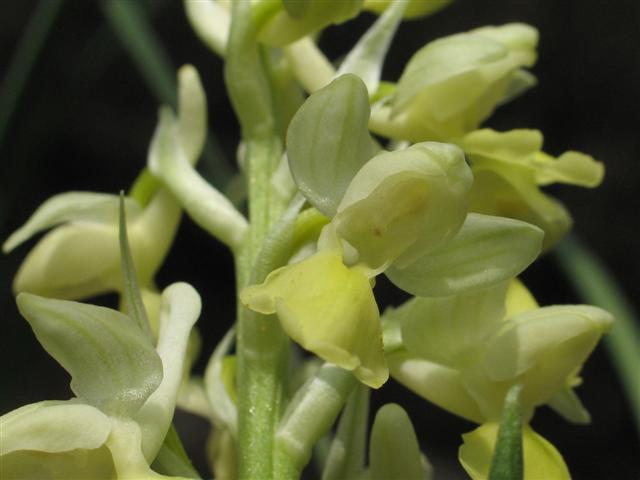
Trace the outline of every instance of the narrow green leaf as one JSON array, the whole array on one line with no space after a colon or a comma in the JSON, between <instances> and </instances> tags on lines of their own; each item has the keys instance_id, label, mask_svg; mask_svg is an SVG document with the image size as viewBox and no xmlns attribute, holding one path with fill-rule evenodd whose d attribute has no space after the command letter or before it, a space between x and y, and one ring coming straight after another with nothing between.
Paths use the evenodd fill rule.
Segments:
<instances>
[{"instance_id":1,"label":"narrow green leaf","mask_svg":"<svg viewBox=\"0 0 640 480\"><path fill-rule=\"evenodd\" d=\"M329 216L333 216L352 178L372 155L372 144L368 129L368 123L370 112L367 90L362 81L354 75L349 74L341 76L325 87L311 95L298 111L292 120L287 135L287 151L291 170L296 183L309 202L319 210Z\"/></svg>"},{"instance_id":2,"label":"narrow green leaf","mask_svg":"<svg viewBox=\"0 0 640 480\"><path fill-rule=\"evenodd\" d=\"M618 283L601 259L593 252L578 237L568 237L557 247L555 259L563 270L574 287L586 302L604 308L614 316L615 322L610 334L605 338L605 344L624 387L636 424L636 428L640 433L640 377L637 372L640 361L640 329L637 314L623 292Z\"/></svg>"},{"instance_id":3,"label":"narrow green leaf","mask_svg":"<svg viewBox=\"0 0 640 480\"><path fill-rule=\"evenodd\" d=\"M153 342L153 337L150 326L149 321L141 296L134 263L128 240L125 207L124 203L125 199L123 192L121 192L120 199L119 239L121 263L121 267L123 279L123 294L128 314L150 341Z\"/></svg>"},{"instance_id":4,"label":"narrow green leaf","mask_svg":"<svg viewBox=\"0 0 640 480\"><path fill-rule=\"evenodd\" d=\"M519 396L522 389L522 385L514 385L508 392L505 398L502 414L493 456L490 469L489 480L522 480L524 475L523 456L522 433L522 411L519 401Z\"/></svg>"},{"instance_id":5,"label":"narrow green leaf","mask_svg":"<svg viewBox=\"0 0 640 480\"><path fill-rule=\"evenodd\" d=\"M151 344L129 317L111 309L75 302L49 299L22 292L17 298L18 307L22 315L27 319L44 349L72 375L71 388L78 397L105 412L130 415L136 412L158 386L163 377L161 360Z\"/></svg>"},{"instance_id":6,"label":"narrow green leaf","mask_svg":"<svg viewBox=\"0 0 640 480\"><path fill-rule=\"evenodd\" d=\"M163 443L152 465L153 470L164 475L181 477L195 479L200 479L200 476L193 466L191 461L188 456L173 424L171 424Z\"/></svg>"},{"instance_id":7,"label":"narrow green leaf","mask_svg":"<svg viewBox=\"0 0 640 480\"><path fill-rule=\"evenodd\" d=\"M339 421L337 432L332 442L322 475L322 480L338 480L346 478L356 478L364 470L366 438L369 409L369 388L363 385L358 385L351 393Z\"/></svg>"},{"instance_id":8,"label":"narrow green leaf","mask_svg":"<svg viewBox=\"0 0 640 480\"><path fill-rule=\"evenodd\" d=\"M51 28L63 4L63 0L39 0L32 14L10 62L6 68L3 80L0 86L0 144L2 144L10 121L13 114L28 81L29 76L44 44Z\"/></svg>"},{"instance_id":9,"label":"narrow green leaf","mask_svg":"<svg viewBox=\"0 0 640 480\"><path fill-rule=\"evenodd\" d=\"M391 267L385 272L394 284L410 293L420 296L443 296L466 292L490 286L518 275L538 256L542 245L543 233L538 227L516 220L477 214L469 214L460 231L448 242L438 247L404 268Z\"/></svg>"},{"instance_id":10,"label":"narrow green leaf","mask_svg":"<svg viewBox=\"0 0 640 480\"><path fill-rule=\"evenodd\" d=\"M425 480L431 471L430 465L423 466L418 441L409 416L401 406L392 403L385 405L378 410L373 424L370 442L370 480L377 480L401 479L406 480Z\"/></svg>"}]
</instances>

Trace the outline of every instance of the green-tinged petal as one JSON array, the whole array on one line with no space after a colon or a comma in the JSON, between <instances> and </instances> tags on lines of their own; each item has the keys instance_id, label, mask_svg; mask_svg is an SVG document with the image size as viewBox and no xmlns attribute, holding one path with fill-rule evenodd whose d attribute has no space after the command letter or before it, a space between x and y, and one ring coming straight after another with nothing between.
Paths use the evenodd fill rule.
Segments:
<instances>
[{"instance_id":1,"label":"green-tinged petal","mask_svg":"<svg viewBox=\"0 0 640 480\"><path fill-rule=\"evenodd\" d=\"M91 406L73 400L69 401L46 401L23 406L0 417L0 447L2 456L16 451L27 450L51 453L69 451L79 449L95 449L100 447L106 440L111 430L109 418L99 410Z\"/></svg>"},{"instance_id":2,"label":"green-tinged petal","mask_svg":"<svg viewBox=\"0 0 640 480\"><path fill-rule=\"evenodd\" d=\"M360 77L366 85L370 96L378 90L384 60L396 31L402 19L403 14L409 3L404 0L396 0L367 31L350 51L340 66L337 75L351 73Z\"/></svg>"},{"instance_id":3,"label":"green-tinged petal","mask_svg":"<svg viewBox=\"0 0 640 480\"><path fill-rule=\"evenodd\" d=\"M295 16L290 13L290 8L283 8L276 12L262 27L259 32L259 39L263 42L273 46L283 46L332 24L340 24L356 16L361 8L363 0L327 0L323 1L305 1L305 8L297 9Z\"/></svg>"},{"instance_id":4,"label":"green-tinged petal","mask_svg":"<svg viewBox=\"0 0 640 480\"><path fill-rule=\"evenodd\" d=\"M505 132L500 132L486 128L471 132L464 137L461 142L462 147L474 163L479 163L493 160L524 165L529 165L535 154L542 149L543 137L541 131L529 129L515 129Z\"/></svg>"},{"instance_id":5,"label":"green-tinged petal","mask_svg":"<svg viewBox=\"0 0 640 480\"><path fill-rule=\"evenodd\" d=\"M60 298L84 298L111 290L115 290L120 283L119 265L118 233L116 224L109 225L83 222L70 224L59 227L45 235L29 253L20 267L14 279L13 287L15 292L31 292L46 296Z\"/></svg>"},{"instance_id":6,"label":"green-tinged petal","mask_svg":"<svg viewBox=\"0 0 640 480\"><path fill-rule=\"evenodd\" d=\"M414 54L400 78L392 106L391 122L397 121L398 125L392 125L391 135L415 141L430 139L447 139L459 137L478 126L511 91L514 77L521 67L531 65L535 59L536 30L525 24L509 24L498 27L489 27L446 37L431 42ZM384 128L375 130L384 135Z\"/></svg>"},{"instance_id":7,"label":"green-tinged petal","mask_svg":"<svg viewBox=\"0 0 640 480\"><path fill-rule=\"evenodd\" d=\"M360 381L374 388L380 387L389 377L383 354L378 310L368 277L361 270L347 268L342 262L340 255L333 252L320 252L299 263L278 269L270 274L262 285L254 285L243 290L239 296L246 307L263 314L277 313L283 328L287 334L303 347L324 359L348 370L353 370Z\"/></svg>"},{"instance_id":8,"label":"green-tinged petal","mask_svg":"<svg viewBox=\"0 0 640 480\"><path fill-rule=\"evenodd\" d=\"M538 84L537 80L534 75L523 69L518 69L512 76L507 88L499 102L498 106L505 104L513 100Z\"/></svg>"},{"instance_id":9,"label":"green-tinged petal","mask_svg":"<svg viewBox=\"0 0 640 480\"><path fill-rule=\"evenodd\" d=\"M207 398L210 406L212 419L217 428L222 428L230 433L234 439L236 437L237 429L237 410L234 400L235 391L230 391L226 376L228 369L224 367L229 364L227 360L235 338L235 334L234 330L230 330L218 344L210 358L205 371L204 379Z\"/></svg>"},{"instance_id":10,"label":"green-tinged petal","mask_svg":"<svg viewBox=\"0 0 640 480\"><path fill-rule=\"evenodd\" d=\"M476 403L463 386L461 375L459 371L425 360L414 357L402 349L386 356L391 376L396 380L420 396L440 407L466 419L480 424L485 418Z\"/></svg>"},{"instance_id":11,"label":"green-tinged petal","mask_svg":"<svg viewBox=\"0 0 640 480\"><path fill-rule=\"evenodd\" d=\"M537 166L536 177L537 184L545 185L557 182L586 187L596 187L602 182L604 175L604 165L590 156L576 151L567 151L555 159L541 152L536 155L533 163Z\"/></svg>"},{"instance_id":12,"label":"green-tinged petal","mask_svg":"<svg viewBox=\"0 0 640 480\"><path fill-rule=\"evenodd\" d=\"M507 288L507 281L496 286L471 293L452 296L432 298L414 298L395 311L394 318L398 318L402 324L402 336L405 347L413 355L452 368L462 369L468 364L474 361L490 335L502 322L505 311L505 296Z\"/></svg>"},{"instance_id":13,"label":"green-tinged petal","mask_svg":"<svg viewBox=\"0 0 640 480\"><path fill-rule=\"evenodd\" d=\"M198 72L192 65L185 65L178 70L178 116L177 120L179 136L183 151L190 164L194 165L198 160L206 141L207 127L207 101Z\"/></svg>"},{"instance_id":14,"label":"green-tinged petal","mask_svg":"<svg viewBox=\"0 0 640 480\"><path fill-rule=\"evenodd\" d=\"M115 195L103 194L91 192L68 192L53 196L39 206L26 223L9 237L3 245L3 252L7 253L37 233L63 223L73 221L92 222L100 224L113 225L117 224L119 207L119 197ZM140 214L140 208L136 202L130 199L124 199L128 217L132 220Z\"/></svg>"},{"instance_id":15,"label":"green-tinged petal","mask_svg":"<svg viewBox=\"0 0 640 480\"><path fill-rule=\"evenodd\" d=\"M451 0L408 0L406 10L404 13L404 17L408 19L418 18L432 14L445 7L453 1ZM388 7L393 4L393 0L365 0L363 7L363 9L380 14L390 8Z\"/></svg>"},{"instance_id":16,"label":"green-tinged petal","mask_svg":"<svg viewBox=\"0 0 640 480\"><path fill-rule=\"evenodd\" d=\"M536 433L530 427L524 426L523 432L524 472L523 480L538 480L542 479L569 480L570 475L562 457L552 444ZM473 431L463 435L464 444L459 448L459 460L466 471L473 480L486 480L489 476L490 465L498 430L498 424L493 422L484 424Z\"/></svg>"},{"instance_id":17,"label":"green-tinged petal","mask_svg":"<svg viewBox=\"0 0 640 480\"><path fill-rule=\"evenodd\" d=\"M532 172L526 166L515 166L511 168L497 170L493 168L473 167L474 180L469 199L469 207L471 211L484 214L501 216L518 219L538 226L545 232L543 250L547 250L561 239L569 230L572 224L572 219L566 208L561 203L540 191L535 183Z\"/></svg>"},{"instance_id":18,"label":"green-tinged petal","mask_svg":"<svg viewBox=\"0 0 640 480\"><path fill-rule=\"evenodd\" d=\"M348 74L341 76L325 87L311 95L294 116L289 127L287 135L287 150L291 172L298 187L313 206L328 216L333 216L350 182L359 170L372 155L372 141L367 128L370 113L368 95L365 85L357 76Z\"/></svg>"},{"instance_id":19,"label":"green-tinged petal","mask_svg":"<svg viewBox=\"0 0 640 480\"><path fill-rule=\"evenodd\" d=\"M186 16L195 32L202 42L218 55L224 58L231 20L230 12L222 6L220 2L216 0L184 0L184 5Z\"/></svg>"},{"instance_id":20,"label":"green-tinged petal","mask_svg":"<svg viewBox=\"0 0 640 480\"><path fill-rule=\"evenodd\" d=\"M114 310L102 307L74 302L49 299L22 292L17 298L18 309L30 324L39 341L48 353L56 359L72 376L71 387L78 397L105 412L129 415L135 413L161 382L163 373L161 361L148 340L130 318Z\"/></svg>"},{"instance_id":21,"label":"green-tinged petal","mask_svg":"<svg viewBox=\"0 0 640 480\"><path fill-rule=\"evenodd\" d=\"M359 260L370 268L383 270L393 260L399 265L405 265L454 236L461 227L467 212L467 193L471 185L472 177L461 150L453 145L429 142L414 145L408 149L379 154L366 163L351 182L338 208L338 212L333 221L337 234L352 245L359 253Z\"/></svg>"},{"instance_id":22,"label":"green-tinged petal","mask_svg":"<svg viewBox=\"0 0 640 480\"><path fill-rule=\"evenodd\" d=\"M522 272L538 255L542 246L543 232L535 226L524 222L501 217L473 214L469 214L460 231L450 240L403 268L393 265L385 272L394 284L415 295L426 296L441 296L461 293L487 287L509 279Z\"/></svg>"},{"instance_id":23,"label":"green-tinged petal","mask_svg":"<svg viewBox=\"0 0 640 480\"><path fill-rule=\"evenodd\" d=\"M539 308L525 313L508 320L486 343L486 350L483 363L486 374L494 381L516 381L523 384L522 401L525 406L534 406L544 403L565 388L567 381L583 364L603 334L609 330L613 320L610 314L596 307L577 305Z\"/></svg>"},{"instance_id":24,"label":"green-tinged petal","mask_svg":"<svg viewBox=\"0 0 640 480\"><path fill-rule=\"evenodd\" d=\"M422 464L420 449L414 429L408 415L403 408L396 404L386 404L378 410L372 427L369 456L370 460L370 479L375 480L402 479L407 480L424 480L427 473Z\"/></svg>"},{"instance_id":25,"label":"green-tinged petal","mask_svg":"<svg viewBox=\"0 0 640 480\"><path fill-rule=\"evenodd\" d=\"M567 386L556 394L547 402L549 407L568 421L577 424L588 424L591 420L591 416L578 397L571 386Z\"/></svg>"},{"instance_id":26,"label":"green-tinged petal","mask_svg":"<svg viewBox=\"0 0 640 480\"><path fill-rule=\"evenodd\" d=\"M182 147L179 132L179 126L169 108L163 108L160 112L160 118L151 144L148 161L148 165L151 171L160 178L175 196L192 219L205 230L232 248L238 248L242 241L247 229L247 221L228 199L208 183L197 173L189 162Z\"/></svg>"},{"instance_id":27,"label":"green-tinged petal","mask_svg":"<svg viewBox=\"0 0 640 480\"><path fill-rule=\"evenodd\" d=\"M197 292L189 285L185 283L176 283L163 290L160 319L160 332L156 349L161 360L164 374L162 381L136 414L135 418L142 431L142 446L145 456L149 461L153 460L165 437L173 416L186 358L189 335L200 313L201 307L201 301Z\"/></svg>"},{"instance_id":28,"label":"green-tinged petal","mask_svg":"<svg viewBox=\"0 0 640 480\"><path fill-rule=\"evenodd\" d=\"M539 306L537 302L531 293L521 281L517 279L513 279L510 283L507 291L506 302L506 318L511 318L515 316L538 308Z\"/></svg>"}]
</instances>

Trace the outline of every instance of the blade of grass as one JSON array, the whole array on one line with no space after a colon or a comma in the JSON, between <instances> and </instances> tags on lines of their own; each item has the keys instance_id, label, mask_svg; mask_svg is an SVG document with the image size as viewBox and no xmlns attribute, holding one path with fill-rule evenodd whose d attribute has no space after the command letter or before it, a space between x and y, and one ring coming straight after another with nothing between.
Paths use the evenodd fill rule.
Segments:
<instances>
[{"instance_id":1,"label":"blade of grass","mask_svg":"<svg viewBox=\"0 0 640 480\"><path fill-rule=\"evenodd\" d=\"M32 14L12 58L0 87L0 145L2 144L11 118L27 83L29 76L52 26L62 5L62 0L40 0Z\"/></svg>"},{"instance_id":2,"label":"blade of grass","mask_svg":"<svg viewBox=\"0 0 640 480\"><path fill-rule=\"evenodd\" d=\"M587 302L605 309L615 316L614 326L610 334L605 337L605 345L627 395L636 424L636 428L640 434L640 328L637 315L613 277L601 260L579 239L574 236L566 238L557 248L555 258L580 296Z\"/></svg>"},{"instance_id":3,"label":"blade of grass","mask_svg":"<svg viewBox=\"0 0 640 480\"><path fill-rule=\"evenodd\" d=\"M176 88L175 69L160 40L155 33L144 11L138 3L129 1L105 0L102 4L104 13L141 74L159 102L171 105L175 110L177 101ZM232 172L217 138L209 131L203 154L203 162L210 171L217 172L212 182L217 188L222 188L230 179Z\"/></svg>"}]
</instances>

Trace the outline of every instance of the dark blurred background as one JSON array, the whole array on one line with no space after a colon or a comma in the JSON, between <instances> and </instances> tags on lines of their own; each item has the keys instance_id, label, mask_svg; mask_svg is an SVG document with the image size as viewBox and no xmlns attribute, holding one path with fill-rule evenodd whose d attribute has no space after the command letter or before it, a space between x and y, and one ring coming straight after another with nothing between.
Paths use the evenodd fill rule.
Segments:
<instances>
[{"instance_id":1,"label":"dark blurred background","mask_svg":"<svg viewBox=\"0 0 640 480\"><path fill-rule=\"evenodd\" d=\"M554 155L569 149L584 151L606 163L607 175L601 188L590 190L567 186L552 189L553 194L567 204L575 219L575 230L604 260L638 309L638 214L637 187L640 183L640 1L628 0L457 0L448 8L429 18L403 24L386 63L385 79L395 80L413 51L434 38L484 25L520 21L530 23L540 30L539 60L533 71L540 81L538 87L498 111L486 124L500 130L518 127L540 128L545 133L545 150ZM146 161L146 152L155 124L158 99L105 16L103 3L84 0L67 0L62 3L0 141L0 239L4 240L49 196L72 189L115 193L128 188ZM543 407L536 415L532 426L560 450L576 479L640 479L639 445L627 402L604 349L600 346L584 368L585 383L577 390L593 417L592 426L571 426ZM26 403L70 397L67 374L40 348L26 322L18 316L11 291L11 279L34 241L0 258L0 313L2 325L0 414ZM200 71L209 100L210 127L215 133L224 159L221 165L202 164L203 174L221 188L235 169L237 125L223 87L222 62L200 43L187 23L180 0L127 0L148 20L172 68L191 62ZM233 321L233 264L226 249L184 218L175 245L157 279L161 288L178 279L192 283L203 296L204 313L199 323L205 345L197 369L202 370L215 343ZM397 401L408 409L424 447L440 479L466 478L456 459L461 435L475 426L433 407L392 382L373 395L373 411L384 402ZM7 67L38 3L33 0L0 0L0 81L5 77ZM552 258L544 257L523 276L541 304L580 302ZM329 28L320 43L332 60L341 57L375 18L365 14L343 28ZM180 413L178 427L202 474L208 474L202 454L207 428L205 422ZM401 301L398 293L381 281L382 305ZM116 297L106 296L95 301L114 306Z\"/></svg>"}]
</instances>

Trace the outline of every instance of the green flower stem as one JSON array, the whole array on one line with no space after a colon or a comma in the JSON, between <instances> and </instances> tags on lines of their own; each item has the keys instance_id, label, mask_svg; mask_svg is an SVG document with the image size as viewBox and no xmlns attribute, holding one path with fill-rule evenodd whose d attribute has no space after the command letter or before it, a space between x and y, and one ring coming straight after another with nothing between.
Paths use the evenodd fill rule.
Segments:
<instances>
[{"instance_id":1,"label":"green flower stem","mask_svg":"<svg viewBox=\"0 0 640 480\"><path fill-rule=\"evenodd\" d=\"M278 480L298 479L301 472L310 459L313 447L324 434L329 431L357 382L352 373L331 364L325 364L316 375L306 382L298 391L290 403L277 431L276 440L276 463L286 467L279 471Z\"/></svg>"},{"instance_id":2,"label":"green flower stem","mask_svg":"<svg viewBox=\"0 0 640 480\"><path fill-rule=\"evenodd\" d=\"M611 333L605 337L605 343L612 361L626 392L635 421L638 432L640 432L640 377L638 369L640 365L640 330L637 316L614 279L600 259L594 254L576 237L567 237L557 248L555 258L585 302L604 308L614 316L615 320Z\"/></svg>"},{"instance_id":3,"label":"green flower stem","mask_svg":"<svg viewBox=\"0 0 640 480\"><path fill-rule=\"evenodd\" d=\"M238 292L246 286L251 275L252 267L264 241L285 207L282 198L272 191L270 180L282 156L282 146L276 126L273 97L262 53L256 39L251 2L234 2L225 69L225 78L230 97L240 122L246 147L250 230L242 250L236 257ZM287 390L288 341L275 318L254 313L239 305L238 310L237 345L238 371L237 375L238 403L238 477L245 479L261 479L284 478L276 469L274 463L274 434L277 423L283 413Z\"/></svg>"}]
</instances>

